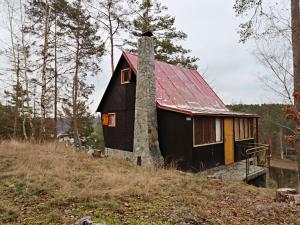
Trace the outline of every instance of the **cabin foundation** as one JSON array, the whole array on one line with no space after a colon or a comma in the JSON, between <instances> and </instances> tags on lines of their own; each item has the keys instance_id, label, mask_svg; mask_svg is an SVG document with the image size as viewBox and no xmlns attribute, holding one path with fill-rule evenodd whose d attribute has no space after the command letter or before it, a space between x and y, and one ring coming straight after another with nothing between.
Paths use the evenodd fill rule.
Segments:
<instances>
[{"instance_id":1,"label":"cabin foundation","mask_svg":"<svg viewBox=\"0 0 300 225\"><path fill-rule=\"evenodd\" d=\"M122 159L128 161L133 161L133 152L132 152L121 150L109 148L105 148L105 156L113 158Z\"/></svg>"}]
</instances>

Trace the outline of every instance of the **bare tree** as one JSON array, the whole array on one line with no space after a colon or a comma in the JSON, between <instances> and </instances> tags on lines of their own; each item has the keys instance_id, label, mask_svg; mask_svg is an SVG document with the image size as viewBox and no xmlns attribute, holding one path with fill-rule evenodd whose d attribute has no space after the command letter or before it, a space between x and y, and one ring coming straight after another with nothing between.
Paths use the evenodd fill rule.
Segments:
<instances>
[{"instance_id":1,"label":"bare tree","mask_svg":"<svg viewBox=\"0 0 300 225\"><path fill-rule=\"evenodd\" d=\"M25 86L25 90L26 98L25 97L26 105L27 109L26 116L24 114L23 123L24 136L27 141L28 138L26 133L26 129L25 125L27 116L28 116L28 118L31 130L31 141L35 135L35 131L32 120L32 115L30 103L30 99L29 92L30 94L29 86L30 80L29 82L28 69L28 44L26 43L25 36L25 18L23 14L24 14L24 7L25 3L21 0L19 2L20 8L20 12L21 32L21 39L23 58L23 69Z\"/></svg>"},{"instance_id":2,"label":"bare tree","mask_svg":"<svg viewBox=\"0 0 300 225\"><path fill-rule=\"evenodd\" d=\"M19 109L20 105L24 106L22 105L24 104L19 102L19 98L21 89L20 78L20 65L19 46L20 45L16 44L15 37L14 21L15 17L14 15L15 7L14 2L11 3L10 1L5 1L7 6L9 29L11 46L10 50L11 52L13 68L13 72L15 73L15 83L14 87L15 95L13 96L15 107L14 113L13 138L16 138L17 136L18 121L19 115ZM26 130L23 130L24 136L27 137L26 132Z\"/></svg>"},{"instance_id":3,"label":"bare tree","mask_svg":"<svg viewBox=\"0 0 300 225\"><path fill-rule=\"evenodd\" d=\"M290 19L281 19L283 18L280 13L274 16L274 14L267 14L264 10L263 4L267 4L266 1L260 0L254 0L248 1L240 0L236 0L236 3L234 7L238 15L243 15L251 13L252 15L248 21L240 25L240 33L242 42L246 41L250 38L254 38L258 39L262 37L267 38L273 41L279 36L281 37L291 44L293 67L291 71L288 67L282 70L293 77L293 88L294 106L287 109L285 114L288 118L292 118L296 124L296 130L294 138L297 155L298 167L298 188L300 188L300 118L299 114L300 110L300 15L299 0L291 0L289 9L290 13ZM275 63L283 67L285 66L277 60L279 59L274 60L275 57L264 57L264 60L274 73L277 78L282 78L282 75L276 76L277 72L272 63ZM264 18L271 19L271 21L283 21L284 26L282 27L280 23L270 23L271 27ZM275 1L273 7L274 9L279 10L280 5L278 1Z\"/></svg>"},{"instance_id":4,"label":"bare tree","mask_svg":"<svg viewBox=\"0 0 300 225\"><path fill-rule=\"evenodd\" d=\"M86 1L87 6L93 17L96 21L100 23L100 29L106 34L107 38L106 42L109 46L109 50L111 65L111 69L113 74L115 64L114 63L114 53L115 47L119 45L117 39L122 29L128 20L128 16L133 13L133 10L130 10L125 3L127 2L123 0L103 0L97 1L94 0L90 1Z\"/></svg>"},{"instance_id":5,"label":"bare tree","mask_svg":"<svg viewBox=\"0 0 300 225\"><path fill-rule=\"evenodd\" d=\"M49 30L49 21L50 9L48 0L45 0L45 9L44 14L45 12L44 23L44 28L43 30L44 34L43 53L42 51L43 56L42 73L41 92L41 97L40 101L41 109L41 120L40 135L40 139L42 142L45 138L46 132L45 122L46 116L46 102L47 82L47 67L48 51L49 45L48 47L49 42L48 38Z\"/></svg>"},{"instance_id":6,"label":"bare tree","mask_svg":"<svg viewBox=\"0 0 300 225\"><path fill-rule=\"evenodd\" d=\"M274 93L278 95L282 100L288 104L293 104L293 80L294 78L292 70L292 61L291 46L286 47L278 45L279 46L275 46L270 40L266 40L264 44L264 42L257 43L257 48L255 51L255 55L259 62L267 69L267 73L259 77L262 83L270 90Z\"/></svg>"}]
</instances>

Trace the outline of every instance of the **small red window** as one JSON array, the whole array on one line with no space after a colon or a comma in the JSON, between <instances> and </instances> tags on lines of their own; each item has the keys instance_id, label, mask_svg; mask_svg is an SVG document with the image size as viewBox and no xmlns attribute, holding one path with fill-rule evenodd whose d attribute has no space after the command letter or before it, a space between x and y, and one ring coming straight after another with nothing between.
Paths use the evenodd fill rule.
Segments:
<instances>
[{"instance_id":1,"label":"small red window","mask_svg":"<svg viewBox=\"0 0 300 225\"><path fill-rule=\"evenodd\" d=\"M102 114L102 125L108 125L109 123L109 115L107 114Z\"/></svg>"},{"instance_id":2,"label":"small red window","mask_svg":"<svg viewBox=\"0 0 300 225\"><path fill-rule=\"evenodd\" d=\"M121 71L121 84L126 84L130 83L131 77L131 72L130 68L126 69L125 69Z\"/></svg>"},{"instance_id":3,"label":"small red window","mask_svg":"<svg viewBox=\"0 0 300 225\"><path fill-rule=\"evenodd\" d=\"M115 127L116 125L116 113L109 113L107 114L102 114L102 125L111 127Z\"/></svg>"}]
</instances>

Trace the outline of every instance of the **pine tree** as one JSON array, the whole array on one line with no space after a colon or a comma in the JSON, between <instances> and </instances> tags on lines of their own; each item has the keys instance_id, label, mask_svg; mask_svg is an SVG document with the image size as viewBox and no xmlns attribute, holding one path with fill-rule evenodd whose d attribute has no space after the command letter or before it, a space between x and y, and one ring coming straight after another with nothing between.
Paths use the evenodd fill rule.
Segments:
<instances>
[{"instance_id":1,"label":"pine tree","mask_svg":"<svg viewBox=\"0 0 300 225\"><path fill-rule=\"evenodd\" d=\"M162 61L173 64L193 68L197 68L196 62L200 59L187 55L192 51L184 48L177 42L180 41L186 40L187 34L181 31L178 31L175 26L175 17L169 15L165 13L168 8L160 3L156 0L143 0L142 4L138 1L135 2L137 15L127 26L128 31L130 37L125 40L125 46L128 46L128 50L133 52L137 52L137 39L141 34L145 32L150 31L154 34L155 44L155 58Z\"/></svg>"},{"instance_id":2,"label":"pine tree","mask_svg":"<svg viewBox=\"0 0 300 225\"><path fill-rule=\"evenodd\" d=\"M74 66L71 71L73 76L71 85L70 85L68 90L70 99L65 99L64 111L71 118L71 128L76 146L81 147L81 127L83 127L84 120L81 118L86 118L88 113L88 98L94 89L94 84L88 84L87 80L88 76L96 74L100 69L99 66L99 62L104 52L104 45L97 33L97 27L91 21L91 17L86 9L84 9L80 0L78 0L68 5L65 11L67 19L61 25L67 30L68 47L73 50L72 59Z\"/></svg>"}]
</instances>

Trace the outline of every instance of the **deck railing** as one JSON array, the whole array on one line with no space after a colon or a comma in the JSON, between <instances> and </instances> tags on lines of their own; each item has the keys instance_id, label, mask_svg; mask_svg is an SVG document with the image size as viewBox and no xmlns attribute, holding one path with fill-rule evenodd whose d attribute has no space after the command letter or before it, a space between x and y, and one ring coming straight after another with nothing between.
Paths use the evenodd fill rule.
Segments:
<instances>
[{"instance_id":1,"label":"deck railing","mask_svg":"<svg viewBox=\"0 0 300 225\"><path fill-rule=\"evenodd\" d=\"M246 159L246 182L248 182L251 175L253 173L257 172L255 168L259 168L263 167L268 168L270 167L270 160L271 156L270 151L270 147L268 144L254 143L250 143L242 147L245 147Z\"/></svg>"}]
</instances>

